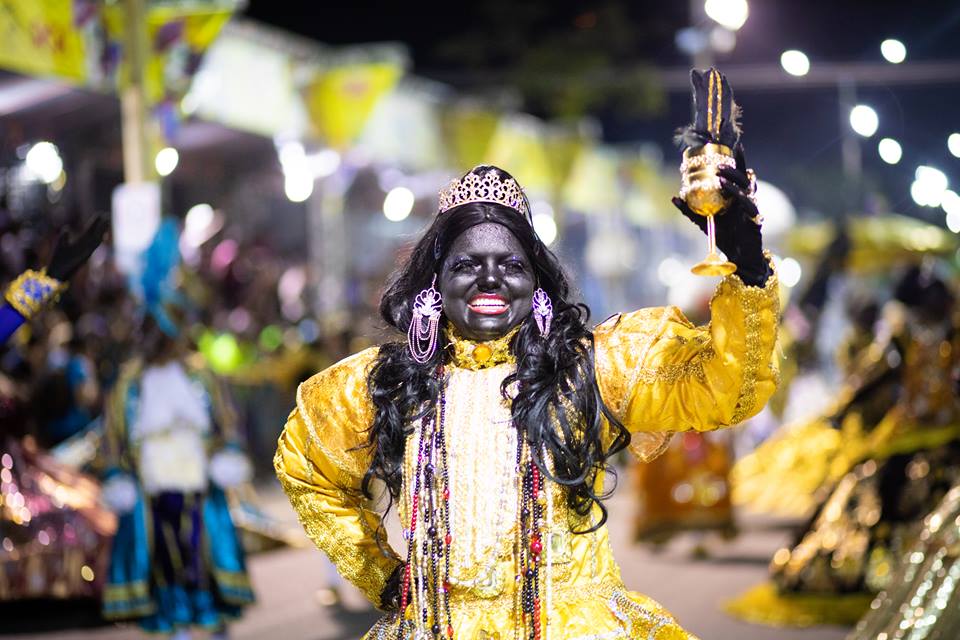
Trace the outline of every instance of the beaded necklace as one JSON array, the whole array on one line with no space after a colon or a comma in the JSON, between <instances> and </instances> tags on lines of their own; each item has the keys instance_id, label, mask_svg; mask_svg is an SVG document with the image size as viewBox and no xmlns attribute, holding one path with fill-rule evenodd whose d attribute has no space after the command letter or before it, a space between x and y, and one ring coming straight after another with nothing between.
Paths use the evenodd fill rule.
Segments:
<instances>
[{"instance_id":1,"label":"beaded necklace","mask_svg":"<svg viewBox=\"0 0 960 640\"><path fill-rule=\"evenodd\" d=\"M436 411L420 421L417 433L417 452L408 529L403 532L408 544L401 594L398 640L447 637L452 640L454 636L450 606L450 550L453 540L450 524L450 496L445 426L446 410L445 384L441 383ZM518 429L516 463L518 499L516 537L514 542L515 578L515 640L541 640L542 619L541 590L542 574L546 573L549 605L550 574L542 569L544 513L548 500L544 479L533 459L524 433ZM440 367L437 374L443 382L444 370ZM407 617L408 604L413 609Z\"/></svg>"},{"instance_id":2,"label":"beaded necklace","mask_svg":"<svg viewBox=\"0 0 960 640\"><path fill-rule=\"evenodd\" d=\"M414 637L422 637L422 630L428 625L433 637L438 638L443 630L449 639L453 637L449 601L450 546L452 542L449 513L449 482L445 431L446 393L441 384L437 413L420 422L418 449L409 527L404 533L408 543L401 597L400 613L404 616L408 603L415 603L415 617L418 612L421 625L403 618L398 631L398 639L404 638L404 629L411 625ZM411 600L411 585L417 597ZM437 371L442 381L443 368ZM419 518L423 521L418 529Z\"/></svg>"},{"instance_id":3,"label":"beaded necklace","mask_svg":"<svg viewBox=\"0 0 960 640\"><path fill-rule=\"evenodd\" d=\"M518 438L517 455L517 478L520 497L518 504L518 522L515 546L516 571L515 578L517 583L515 608L517 615L514 621L522 624L515 626L515 639L541 640L541 606L540 593L541 561L543 549L543 540L541 535L546 497L542 477L526 444L526 437Z\"/></svg>"}]
</instances>

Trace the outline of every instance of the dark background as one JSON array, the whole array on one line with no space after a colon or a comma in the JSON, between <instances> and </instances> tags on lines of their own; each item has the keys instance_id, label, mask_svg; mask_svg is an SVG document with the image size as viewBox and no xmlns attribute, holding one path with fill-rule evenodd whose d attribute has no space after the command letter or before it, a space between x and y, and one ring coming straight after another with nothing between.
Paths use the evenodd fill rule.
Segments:
<instances>
[{"instance_id":1,"label":"dark background","mask_svg":"<svg viewBox=\"0 0 960 640\"><path fill-rule=\"evenodd\" d=\"M689 118L689 98L685 91L664 92L655 80L659 70L691 66L691 60L674 44L677 31L691 25L689 2L597 1L516 2L497 0L470 3L390 2L315 3L251 0L245 14L253 18L334 46L385 41L403 43L409 48L412 73L453 86L459 93L486 98L550 120L590 116L600 123L605 143L657 142L665 154L673 154L672 133ZM960 3L940 0L917 2L793 1L752 0L748 20L738 33L733 52L715 56L719 69L748 65L779 66L780 52L794 47L807 53L814 69L820 63L885 63L879 51L880 41L893 36L907 45L907 64L951 60L960 67ZM749 159L763 177L785 190L804 216L839 216L852 208L846 200L840 153L841 127L848 127L845 111L841 113L836 87L806 88L802 85L738 89L736 73L729 77L744 111L744 142ZM871 105L880 115L880 131L869 140L861 139L865 194L860 209L904 213L942 224L943 211L915 206L908 193L918 164L931 164L946 172L954 189L960 181L960 161L947 152L946 136L960 129L960 69L952 80L928 85L864 86L857 88L858 101ZM903 161L894 167L881 162L875 148L880 137L895 137L904 147Z\"/></svg>"}]
</instances>

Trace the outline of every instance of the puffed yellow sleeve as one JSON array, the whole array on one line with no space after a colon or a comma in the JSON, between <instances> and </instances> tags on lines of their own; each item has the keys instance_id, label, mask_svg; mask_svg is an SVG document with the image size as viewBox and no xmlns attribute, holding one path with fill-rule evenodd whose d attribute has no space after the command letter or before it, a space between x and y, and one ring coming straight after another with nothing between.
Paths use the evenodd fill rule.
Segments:
<instances>
[{"instance_id":1,"label":"puffed yellow sleeve","mask_svg":"<svg viewBox=\"0 0 960 640\"><path fill-rule=\"evenodd\" d=\"M374 605L380 606L380 597L387 579L401 562L384 541L385 552L378 546L375 533L382 520L369 501L364 498L360 489L361 481L370 461L370 449L363 447L374 414L366 388L366 374L377 354L377 348L372 348L359 353L315 375L300 385L297 394L297 405L290 415L279 440L274 462L276 473L307 534L320 549L326 553L341 575L359 588Z\"/></svg>"},{"instance_id":2,"label":"puffed yellow sleeve","mask_svg":"<svg viewBox=\"0 0 960 640\"><path fill-rule=\"evenodd\" d=\"M724 278L718 286L711 302L711 321L707 327L696 327L675 307L649 308L612 317L594 330L597 380L605 403L632 433L697 430L706 431L736 424L758 413L776 388L779 373L774 355L779 317L778 282L774 273L762 288L747 286L735 275Z\"/></svg>"}]
</instances>

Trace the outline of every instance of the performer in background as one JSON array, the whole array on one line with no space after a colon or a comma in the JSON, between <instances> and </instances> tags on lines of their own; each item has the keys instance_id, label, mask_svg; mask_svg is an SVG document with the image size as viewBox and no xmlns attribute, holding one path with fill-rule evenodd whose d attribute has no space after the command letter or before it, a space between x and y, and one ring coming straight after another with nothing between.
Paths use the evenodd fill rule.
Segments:
<instances>
[{"instance_id":1,"label":"performer in background","mask_svg":"<svg viewBox=\"0 0 960 640\"><path fill-rule=\"evenodd\" d=\"M143 321L142 353L125 364L108 402L105 435L108 466L103 491L105 500L119 515L118 530L113 542L102 608L104 617L111 620L134 619L147 631L171 634L179 640L189 639L191 626L212 630L215 638L227 638L227 623L240 615L242 607L253 602L243 549L231 518L224 490L248 482L252 469L243 451L234 413L223 388L189 347L166 310L172 298L165 287L177 254L177 229L170 223L164 223L147 253L143 294L149 313Z\"/></svg>"},{"instance_id":2,"label":"performer in background","mask_svg":"<svg viewBox=\"0 0 960 640\"><path fill-rule=\"evenodd\" d=\"M832 472L818 492L821 497L813 516L789 548L778 550L770 566L774 585L760 585L729 604L728 609L737 616L756 622L809 625L818 623L853 624L867 609L873 594L895 586L891 581L901 562L913 562L907 551L920 533L921 520L938 505L952 485L960 481L960 403L957 392L957 373L960 368L960 336L953 294L946 283L926 268L912 267L896 286L895 299L886 304L876 342L886 346L865 353L875 362L874 372L857 391L876 397L882 387L892 387L894 392L878 396L889 399L879 420L843 425L843 445L831 459Z\"/></svg>"},{"instance_id":3,"label":"performer in background","mask_svg":"<svg viewBox=\"0 0 960 640\"><path fill-rule=\"evenodd\" d=\"M28 358L19 359L18 366L6 366L19 358L4 358L5 366L0 374L0 476L0 538L5 542L0 551L0 601L51 597L60 599L96 597L103 583L105 562L104 545L116 529L116 517L99 504L99 486L93 478L59 462L38 445L34 432L35 416L30 403L32 379L43 371L31 368ZM67 283L100 244L109 223L104 217L91 222L75 240L63 231L58 239L47 267L38 271L26 270L8 286L0 313L0 349L25 322L34 318L66 289Z\"/></svg>"},{"instance_id":4,"label":"performer in background","mask_svg":"<svg viewBox=\"0 0 960 640\"><path fill-rule=\"evenodd\" d=\"M775 388L776 368L772 360L777 324L777 282L762 251L760 230L741 153L738 165L719 174L732 200L718 222L720 247L738 268L718 285L709 327L695 327L675 308L650 308L615 316L590 331L585 307L572 299L565 271L532 228L528 201L519 185L505 170L479 165L440 192L438 214L380 300L383 320L409 338L364 350L303 382L279 443L275 464L278 475L309 536L385 615L366 637L531 638L627 637L692 638L657 601L625 588L610 548L601 485L611 457L628 446L641 457L654 457L674 431L709 430L732 425L758 412ZM383 483L389 504L397 503L407 545L402 557L389 545L373 501L376 484Z\"/></svg>"},{"instance_id":5,"label":"performer in background","mask_svg":"<svg viewBox=\"0 0 960 640\"><path fill-rule=\"evenodd\" d=\"M67 282L86 261L100 244L109 224L109 220L104 217L95 220L83 231L77 239L71 240L66 232L60 234L48 267L39 271L27 270L8 286L5 296L5 303L0 309L0 344L4 344L22 324L33 317L43 309L46 304L55 299L66 289Z\"/></svg>"}]
</instances>

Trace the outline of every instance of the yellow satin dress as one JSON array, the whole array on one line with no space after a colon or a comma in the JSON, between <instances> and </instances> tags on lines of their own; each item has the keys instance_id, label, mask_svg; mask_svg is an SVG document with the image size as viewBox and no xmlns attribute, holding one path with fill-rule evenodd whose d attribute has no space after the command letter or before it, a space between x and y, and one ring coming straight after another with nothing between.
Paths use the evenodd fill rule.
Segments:
<instances>
[{"instance_id":1,"label":"yellow satin dress","mask_svg":"<svg viewBox=\"0 0 960 640\"><path fill-rule=\"evenodd\" d=\"M734 275L721 281L712 302L712 323L696 328L675 307L651 308L612 317L594 330L596 375L604 401L633 434L632 451L647 459L664 446L672 432L729 427L757 413L776 388L778 369L773 357L778 325L778 284L773 275L763 288L746 286ZM475 344L454 338L446 397L451 534L450 603L454 638L466 640L515 638L516 630L514 546L517 508L516 430L511 426L510 403L501 396L500 383L515 367L506 339L489 343L493 354L482 366L471 358ZM307 533L343 574L377 606L386 581L402 560L388 547L383 552L375 539L381 517L358 488L370 461L366 430L374 418L365 379L378 351L372 347L313 376L299 387L296 405L281 435L275 461L276 471ZM543 640L642 638L654 640L696 640L656 601L626 589L612 553L606 525L589 534L571 534L571 525L582 530L583 521L568 511L561 489L552 485L547 493L543 588ZM401 523L410 517L410 491L406 479L414 476L415 446L406 447L403 491L398 506ZM396 638L400 614L388 612L365 637Z\"/></svg>"}]
</instances>

